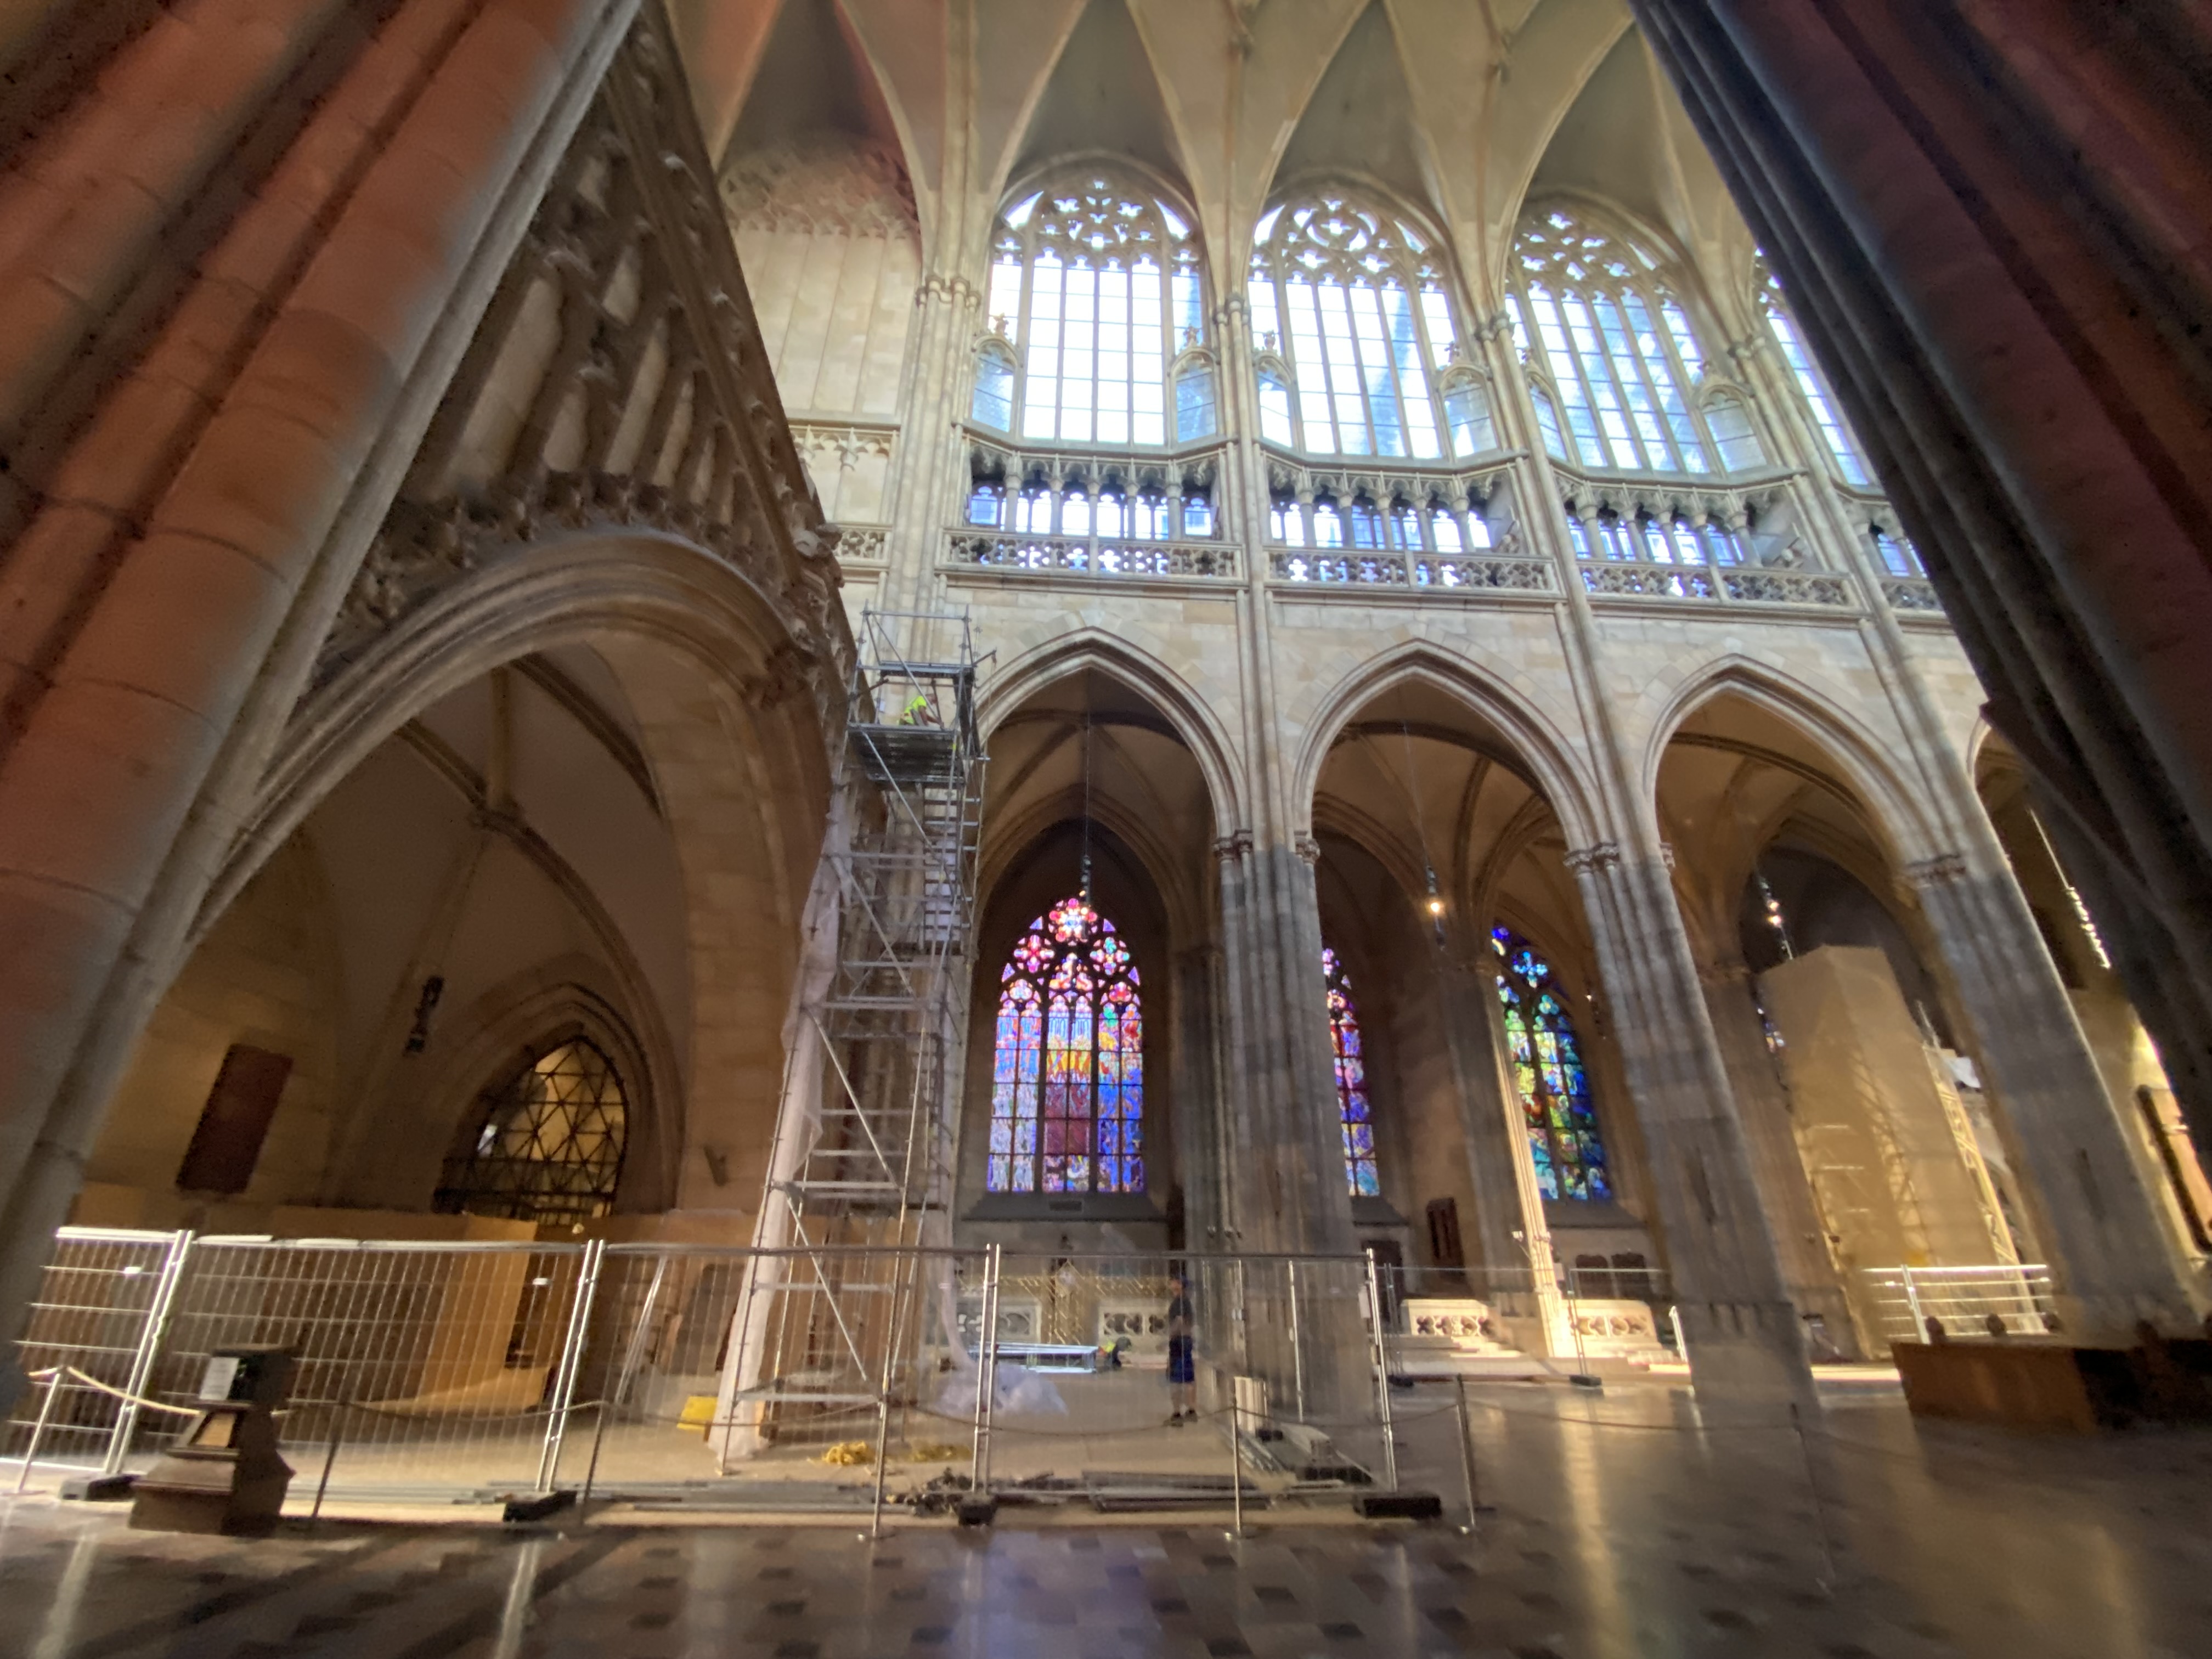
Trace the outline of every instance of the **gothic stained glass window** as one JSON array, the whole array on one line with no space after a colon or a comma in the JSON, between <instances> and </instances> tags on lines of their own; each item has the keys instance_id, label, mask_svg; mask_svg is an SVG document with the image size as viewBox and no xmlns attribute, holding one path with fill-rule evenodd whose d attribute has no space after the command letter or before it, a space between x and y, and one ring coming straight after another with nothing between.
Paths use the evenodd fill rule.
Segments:
<instances>
[{"instance_id":1,"label":"gothic stained glass window","mask_svg":"<svg viewBox=\"0 0 2212 1659\"><path fill-rule=\"evenodd\" d=\"M1126 944L1110 923L1081 897L1069 897L1032 921L1015 945L1001 975L986 1188L994 1193L1141 1193L1146 1189L1142 1133L1142 1041L1139 976Z\"/></svg>"},{"instance_id":2,"label":"gothic stained glass window","mask_svg":"<svg viewBox=\"0 0 2212 1659\"><path fill-rule=\"evenodd\" d=\"M1322 955L1336 1091L1339 1102L1347 1185L1355 1198L1381 1195L1372 1120L1366 1087L1363 1045L1351 988L1335 951L1325 948Z\"/></svg>"},{"instance_id":3,"label":"gothic stained glass window","mask_svg":"<svg viewBox=\"0 0 2212 1659\"><path fill-rule=\"evenodd\" d=\"M992 325L1019 354L1018 430L1024 438L1156 447L1168 444L1168 366L1176 353L1203 343L1205 322L1200 256L1189 228L1171 209L1107 171L1089 167L1009 206L997 222L988 305ZM979 383L976 419L986 418Z\"/></svg>"},{"instance_id":4,"label":"gothic stained glass window","mask_svg":"<svg viewBox=\"0 0 2212 1659\"><path fill-rule=\"evenodd\" d=\"M1503 1008L1510 1066L1523 1113L1538 1187L1547 1200L1589 1201L1613 1196L1611 1174L1591 1101L1589 1082L1571 1016L1548 965L1524 939L1500 926L1492 934L1501 968L1495 980Z\"/></svg>"},{"instance_id":5,"label":"gothic stained glass window","mask_svg":"<svg viewBox=\"0 0 2212 1659\"><path fill-rule=\"evenodd\" d=\"M438 1211L544 1222L580 1222L607 1213L613 1201L623 1160L626 1134L626 1098L622 1082L606 1055L587 1039L575 1037L554 1045L485 1096L471 1141L448 1159L433 1203Z\"/></svg>"}]
</instances>

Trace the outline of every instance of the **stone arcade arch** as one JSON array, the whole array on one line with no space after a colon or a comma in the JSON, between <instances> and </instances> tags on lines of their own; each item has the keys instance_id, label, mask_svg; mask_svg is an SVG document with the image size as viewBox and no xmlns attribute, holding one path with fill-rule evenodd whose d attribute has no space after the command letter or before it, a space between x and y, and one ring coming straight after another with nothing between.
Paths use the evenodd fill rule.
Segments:
<instances>
[{"instance_id":1,"label":"stone arcade arch","mask_svg":"<svg viewBox=\"0 0 2212 1659\"><path fill-rule=\"evenodd\" d=\"M1566 857L1571 842L1529 756L1535 716L1443 665L1413 655L1366 676L1359 699L1340 698L1312 793L1322 933L1357 971L1375 1073L1380 1144L1404 1161L1382 1171L1388 1206L1355 1205L1356 1216L1418 1267L1443 1273L1463 1266L1468 1286L1498 1308L1523 1346L1553 1352L1565 1340L1549 1297L1553 1257L1656 1257L1658 1237L1650 1224L1649 1186L1629 1091L1602 1014L1595 953ZM1540 941L1588 1061L1616 1190L1598 1201L1546 1201L1529 1151L1529 1112L1507 1063L1493 928ZM1437 1244L1455 1232L1465 1241L1462 1263L1439 1259ZM1573 776L1556 751L1553 775ZM1457 1224L1431 1223L1440 1209Z\"/></svg>"},{"instance_id":2,"label":"stone arcade arch","mask_svg":"<svg viewBox=\"0 0 2212 1659\"><path fill-rule=\"evenodd\" d=\"M1660 726L1652 803L1674 857L1674 884L1791 1291L1802 1309L1879 1348L1863 1270L1894 1265L1867 1251L1959 1262L2046 1256L2070 1295L2069 1320L2110 1330L2172 1291L2171 1249L2143 1191L2142 1168L2039 942L2024 936L2002 993L1985 976L1996 927L2028 933L2017 885L1978 842L1966 853L1931 854L1930 817L1904 787L1874 738L1774 672L1726 665L1681 688ZM1766 927L1770 899L1782 921L1825 893L1836 915L1802 941L1811 954L1784 962ZM1854 1189L1839 1170L1891 1165L1895 1198ZM1864 1084L1872 1116L1833 1087L1841 1066ZM1967 1056L1962 1102L1943 1053ZM1923 1193L1902 1172L1916 1162L1935 1184ZM2080 1166L2092 1170L2100 1202L2087 1203ZM1921 1218L1897 1236L1881 1215Z\"/></svg>"},{"instance_id":3,"label":"stone arcade arch","mask_svg":"<svg viewBox=\"0 0 2212 1659\"><path fill-rule=\"evenodd\" d=\"M325 941L355 978L386 976L382 992L356 987L350 1097L330 1127L326 1166L282 1200L420 1206L435 1153L499 1057L574 1027L609 1051L630 1096L634 1130L618 1208L750 1210L771 1133L802 909L827 807L829 742L817 702L777 682L784 629L744 580L703 550L664 536L583 538L523 552L442 594L333 672L303 708L191 935L195 944L217 937L270 856L360 861L385 844L396 886ZM398 873L416 843L443 845L431 805L404 809L405 780L428 770L467 821L443 873L425 866L411 890ZM581 926L572 944L532 958L483 937L483 905L507 907L494 933L537 938L556 913ZM360 930L422 904L425 931L404 949L374 942ZM350 866L330 871L365 896L379 877ZM378 1145L433 1149L413 1159L366 1158ZM102 1143L128 1146L133 1127L125 1112ZM566 716L560 741L538 735ZM126 1096L152 1087L134 1075Z\"/></svg>"}]
</instances>

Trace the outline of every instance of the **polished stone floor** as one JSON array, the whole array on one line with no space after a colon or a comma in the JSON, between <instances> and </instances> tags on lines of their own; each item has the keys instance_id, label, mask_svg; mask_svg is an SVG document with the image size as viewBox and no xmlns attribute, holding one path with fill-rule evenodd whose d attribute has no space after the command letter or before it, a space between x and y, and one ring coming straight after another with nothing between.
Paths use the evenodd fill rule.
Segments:
<instances>
[{"instance_id":1,"label":"polished stone floor","mask_svg":"<svg viewBox=\"0 0 2212 1659\"><path fill-rule=\"evenodd\" d=\"M1702 1431L1681 1395L1652 1386L1589 1398L1531 1389L1478 1390L1473 1423L1484 1509L1470 1537L1447 1525L1267 1526L1231 1540L1218 1522L1092 1527L1026 1523L1012 1510L988 1532L913 1523L872 1543L847 1526L632 1525L617 1509L544 1529L347 1525L251 1542L131 1532L121 1510L29 1497L0 1509L0 1655L53 1659L128 1659L165 1654L253 1659L330 1655L367 1659L854 1659L1145 1656L1485 1656L1486 1659L1806 1655L1813 1658L2203 1659L2212 1644L2212 1436L2164 1434L2077 1441L1913 1424L1893 1400L1837 1406L1806 1443L1785 1426ZM1440 1390L1401 1401L1403 1468L1461 1505L1461 1475Z\"/></svg>"}]
</instances>

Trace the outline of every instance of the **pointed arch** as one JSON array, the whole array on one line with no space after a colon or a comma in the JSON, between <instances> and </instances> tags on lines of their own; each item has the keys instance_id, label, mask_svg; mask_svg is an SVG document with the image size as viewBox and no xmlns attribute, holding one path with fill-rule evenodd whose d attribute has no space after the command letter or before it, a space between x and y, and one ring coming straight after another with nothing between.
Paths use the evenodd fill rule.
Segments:
<instances>
[{"instance_id":1,"label":"pointed arch","mask_svg":"<svg viewBox=\"0 0 2212 1659\"><path fill-rule=\"evenodd\" d=\"M1419 684L1432 687L1461 702L1500 731L1558 818L1571 846L1585 845L1601 837L1601 822L1595 784L1564 732L1523 695L1478 664L1453 657L1432 644L1417 641L1405 643L1364 663L1329 691L1305 723L1308 738L1291 776L1292 799L1310 822L1323 763L1339 735L1364 707L1399 685Z\"/></svg>"},{"instance_id":2,"label":"pointed arch","mask_svg":"<svg viewBox=\"0 0 2212 1659\"><path fill-rule=\"evenodd\" d=\"M1217 837L1249 821L1238 781L1237 747L1210 704L1165 664L1122 639L1097 628L1083 628L1058 636L1016 658L985 688L979 701L978 720L986 739L1007 716L1054 683L1090 669L1120 683L1158 708L1182 745L1194 757L1206 787Z\"/></svg>"},{"instance_id":3,"label":"pointed arch","mask_svg":"<svg viewBox=\"0 0 2212 1659\"><path fill-rule=\"evenodd\" d=\"M1920 804L1919 793L1899 771L1881 740L1845 711L1849 704L1766 663L1731 653L1698 669L1677 687L1654 721L1641 768L1640 807L1655 827L1659 773L1669 745L1691 716L1723 696L1736 696L1787 725L1817 747L1855 796L1870 829L1899 868L1954 848Z\"/></svg>"}]
</instances>

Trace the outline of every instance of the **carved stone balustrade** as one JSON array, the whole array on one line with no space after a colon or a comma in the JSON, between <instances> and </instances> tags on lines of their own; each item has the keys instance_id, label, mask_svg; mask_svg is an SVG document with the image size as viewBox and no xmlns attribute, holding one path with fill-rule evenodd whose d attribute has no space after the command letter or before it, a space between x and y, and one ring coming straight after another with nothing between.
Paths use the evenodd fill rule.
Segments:
<instances>
[{"instance_id":1,"label":"carved stone balustrade","mask_svg":"<svg viewBox=\"0 0 2212 1659\"><path fill-rule=\"evenodd\" d=\"M1909 615L1942 618L1944 613L1932 582L1919 578L1886 578L1881 582L1884 599L1893 611Z\"/></svg>"},{"instance_id":2,"label":"carved stone balustrade","mask_svg":"<svg viewBox=\"0 0 2212 1659\"><path fill-rule=\"evenodd\" d=\"M787 649L837 743L854 647L837 591L836 530L825 523L787 424L669 33L659 7L643 9L556 172L322 648L317 678L326 681L408 617L470 574L561 538L644 532L678 538L724 562L757 592L788 634Z\"/></svg>"},{"instance_id":3,"label":"carved stone balustrade","mask_svg":"<svg viewBox=\"0 0 2212 1659\"><path fill-rule=\"evenodd\" d=\"M1009 532L962 530L951 534L946 561L951 568L981 568L1108 578L1229 580L1237 577L1239 562L1237 547L1224 543L1197 541L1155 541L1126 538L1036 536Z\"/></svg>"},{"instance_id":4,"label":"carved stone balustrade","mask_svg":"<svg viewBox=\"0 0 2212 1659\"><path fill-rule=\"evenodd\" d=\"M1849 579L1838 574L1751 568L1607 561L1587 562L1578 566L1586 590L1596 599L1674 599L1732 605L1807 606L1838 610L1852 609L1856 604Z\"/></svg>"}]
</instances>

